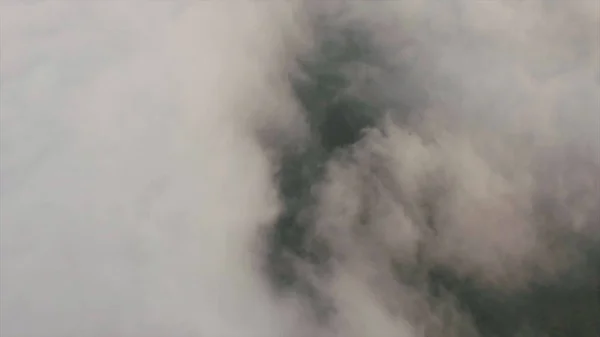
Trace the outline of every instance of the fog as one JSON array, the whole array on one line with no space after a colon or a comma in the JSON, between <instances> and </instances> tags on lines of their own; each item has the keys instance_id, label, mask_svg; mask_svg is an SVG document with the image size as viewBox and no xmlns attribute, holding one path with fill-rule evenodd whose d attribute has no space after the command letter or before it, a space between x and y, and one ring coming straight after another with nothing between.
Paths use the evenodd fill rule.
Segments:
<instances>
[{"instance_id":1,"label":"fog","mask_svg":"<svg viewBox=\"0 0 600 337\"><path fill-rule=\"evenodd\" d=\"M593 0L454 1L404 0L391 2L241 1L99 2L0 2L0 335L5 336L207 336L288 337L545 336L596 336L600 328L594 317L600 313L600 88L600 2ZM355 30L367 47L344 34ZM333 83L343 83L341 90L330 88Z\"/></svg>"}]
</instances>

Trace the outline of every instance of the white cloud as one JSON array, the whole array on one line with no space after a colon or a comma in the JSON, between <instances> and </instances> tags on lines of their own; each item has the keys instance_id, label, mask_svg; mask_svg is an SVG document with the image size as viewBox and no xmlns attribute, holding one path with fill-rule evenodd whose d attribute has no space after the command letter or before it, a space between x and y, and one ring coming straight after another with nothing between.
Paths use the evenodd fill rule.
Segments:
<instances>
[{"instance_id":1,"label":"white cloud","mask_svg":"<svg viewBox=\"0 0 600 337\"><path fill-rule=\"evenodd\" d=\"M261 75L250 67L261 60L246 61L238 55L249 52L246 45L262 22L257 17L263 13L249 4L235 8L211 3L177 4L170 2L87 2L59 1L32 3L2 3L2 115L1 119L2 161L2 238L2 336L280 336L293 317L271 299L256 270L257 264L251 251L256 229L272 217L276 209L266 158L253 141L232 118L243 105L241 93Z\"/></svg>"},{"instance_id":2,"label":"white cloud","mask_svg":"<svg viewBox=\"0 0 600 337\"><path fill-rule=\"evenodd\" d=\"M2 336L232 336L412 336L425 326L431 334L451 335L452 328L469 321L449 303L426 304L427 295L398 282L388 269L391 258L411 264L424 244L431 261L500 286L526 280L543 267L552 270L570 262L568 252L549 252L538 235L541 224L531 219L535 177L556 177L538 192L555 196L565 221L559 224L560 233L595 234L596 170L600 157L591 159L591 168L576 166L598 152L600 120L598 113L599 29L598 1L576 0L565 4L538 1L398 1L374 6L371 2L310 4L304 9L335 12L339 6L348 6L340 20L357 22L372 29L391 61L410 65L408 85L423 86L429 95L424 122L410 131L388 124L387 135L373 133L355 151L353 164L332 162L319 196L317 230L331 241L335 257L332 279L314 281L338 309L329 328L306 323L301 299L274 297L260 272L258 231L273 221L279 206L272 178L272 165L256 138L256 130L280 132L291 139L306 132L285 75L294 68L293 55L311 50L310 32L299 8L308 2L214 1L60 1L0 2L0 118L1 282L0 327ZM428 187L447 187L439 207L445 218L439 240L429 243L418 208ZM352 227L366 207L371 214L371 235L358 236ZM408 100L404 85L377 88ZM572 155L578 174L572 175L567 153ZM369 171L376 166L388 176L379 176Z\"/></svg>"}]
</instances>

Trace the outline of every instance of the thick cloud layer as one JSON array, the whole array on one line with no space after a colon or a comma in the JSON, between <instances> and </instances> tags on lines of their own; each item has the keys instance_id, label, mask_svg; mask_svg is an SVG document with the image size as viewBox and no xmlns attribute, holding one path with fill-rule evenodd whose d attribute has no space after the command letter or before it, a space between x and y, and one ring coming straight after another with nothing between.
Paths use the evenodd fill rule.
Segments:
<instances>
[{"instance_id":1,"label":"thick cloud layer","mask_svg":"<svg viewBox=\"0 0 600 337\"><path fill-rule=\"evenodd\" d=\"M1 336L489 336L592 336L600 329L593 317L600 312L598 297L600 224L600 9L598 1L463 1L406 0L390 2L116 2L4 2L0 4L1 70L0 115L1 185Z\"/></svg>"},{"instance_id":2,"label":"thick cloud layer","mask_svg":"<svg viewBox=\"0 0 600 337\"><path fill-rule=\"evenodd\" d=\"M265 51L262 32L277 32L276 20L263 20L269 13L252 3L240 4L153 2L138 3L61 1L33 3L2 2L1 14L2 51L1 134L2 145L1 336L283 336L289 328L294 314L272 300L254 267L253 238L256 230L274 216L277 206L265 156L250 136L248 102L255 101L253 90L265 84L262 69L269 70L263 56L253 51Z\"/></svg>"},{"instance_id":3,"label":"thick cloud layer","mask_svg":"<svg viewBox=\"0 0 600 337\"><path fill-rule=\"evenodd\" d=\"M276 283L289 284L316 304L318 316L328 312L327 330L341 336L377 335L382 336L412 335L443 336L539 334L592 336L598 333L598 263L600 184L600 97L598 78L598 5L584 1L565 4L542 2L419 2L401 1L376 5L365 3L331 3L309 6L312 11L314 45L309 57L299 57L302 71L294 91L304 110L311 136L302 149L284 155L279 180L285 211L276 223L272 262Z\"/></svg>"}]
</instances>

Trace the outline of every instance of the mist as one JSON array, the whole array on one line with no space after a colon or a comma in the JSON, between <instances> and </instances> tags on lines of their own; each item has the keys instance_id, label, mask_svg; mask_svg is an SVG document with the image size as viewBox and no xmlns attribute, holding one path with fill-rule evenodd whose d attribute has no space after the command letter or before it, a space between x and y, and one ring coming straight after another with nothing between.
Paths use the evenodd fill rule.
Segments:
<instances>
[{"instance_id":1,"label":"mist","mask_svg":"<svg viewBox=\"0 0 600 337\"><path fill-rule=\"evenodd\" d=\"M273 337L560 336L597 336L600 331L600 79L600 3L594 0L561 2L548 0L343 2L290 1L182 2L1 2L0 7L0 322L1 336L226 336Z\"/></svg>"}]
</instances>

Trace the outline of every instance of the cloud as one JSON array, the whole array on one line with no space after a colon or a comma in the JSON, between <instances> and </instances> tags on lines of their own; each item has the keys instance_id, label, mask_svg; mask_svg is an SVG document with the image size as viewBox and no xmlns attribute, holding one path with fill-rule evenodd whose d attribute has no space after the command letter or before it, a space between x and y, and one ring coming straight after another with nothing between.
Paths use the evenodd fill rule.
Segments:
<instances>
[{"instance_id":1,"label":"cloud","mask_svg":"<svg viewBox=\"0 0 600 337\"><path fill-rule=\"evenodd\" d=\"M170 2L4 2L0 4L1 78L0 106L1 290L1 334L8 336L421 336L477 336L492 332L502 335L548 327L520 311L515 319L505 309L515 297L529 302L537 284L548 284L559 293L565 273L586 291L596 270L590 267L600 235L598 224L600 129L598 1L426 1L406 0L391 2ZM297 199L311 201L298 207L310 251L319 239L326 245L325 268L297 254L280 260L291 264L306 285L282 293L268 276L269 235ZM346 33L366 39L374 52L345 64L329 62L326 46L343 46ZM299 188L284 189L282 168L301 175ZM347 83L349 87L323 99L330 88L325 85L312 92L311 84ZM361 134L349 120L366 112L371 123ZM558 327L593 327L583 314ZM556 321L557 304L544 306L544 314ZM492 311L501 327L480 320Z\"/></svg>"},{"instance_id":2,"label":"cloud","mask_svg":"<svg viewBox=\"0 0 600 337\"><path fill-rule=\"evenodd\" d=\"M2 336L192 336L280 336L294 321L295 314L272 298L256 270L252 249L256 230L272 217L277 207L266 158L242 124L235 123L244 117L245 92L251 92L253 85L261 82L260 60L242 58L262 28L263 11L250 3L233 10L232 6L213 3L176 4L172 3L96 2L2 3L2 265Z\"/></svg>"},{"instance_id":3,"label":"cloud","mask_svg":"<svg viewBox=\"0 0 600 337\"><path fill-rule=\"evenodd\" d=\"M567 4L533 1L466 2L400 1L382 4L336 2L314 7L315 40L324 47L306 60L305 75L296 89L314 136L300 155L291 154L290 163L302 162L301 167L283 165L281 191L294 179L313 186L304 193L282 192L290 211L274 226L284 239L286 230L304 233L303 239L287 239L288 250L302 261L282 257L278 263L296 265L291 274L301 279L298 288L320 293L316 304L330 307L332 335L418 335L423 328L428 336L495 334L510 336L530 328L547 332L564 304L541 304L533 299L540 294L540 284L550 287L558 299L579 275L586 275L576 290L592 299L595 295L593 280L598 228L600 128L598 82L593 78L598 70L598 16L593 3L581 0ZM586 314L560 325L565 334L590 324ZM516 318L503 313L514 301L525 301L532 311L523 310ZM356 106L387 117L360 124ZM498 326L485 320L486 315L497 315ZM584 312L597 312L597 305L592 301ZM535 310L545 310L542 319L531 316ZM346 88L360 87L360 96ZM364 131L349 131L353 126Z\"/></svg>"}]
</instances>

